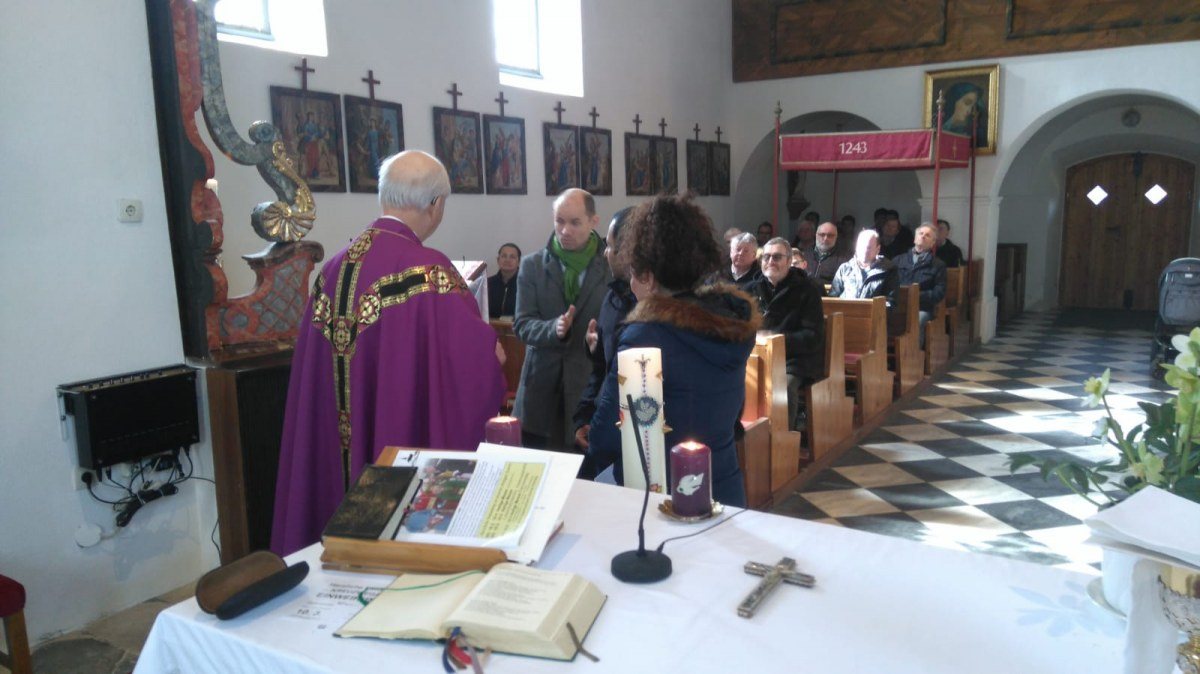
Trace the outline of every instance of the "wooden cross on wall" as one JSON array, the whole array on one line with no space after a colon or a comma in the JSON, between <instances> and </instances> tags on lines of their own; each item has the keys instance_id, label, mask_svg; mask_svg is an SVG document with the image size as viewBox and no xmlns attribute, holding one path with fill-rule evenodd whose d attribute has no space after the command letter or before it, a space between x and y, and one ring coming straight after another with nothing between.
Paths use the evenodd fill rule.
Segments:
<instances>
[{"instance_id":1,"label":"wooden cross on wall","mask_svg":"<svg viewBox=\"0 0 1200 674\"><path fill-rule=\"evenodd\" d=\"M700 129L699 125L700 124L696 123L693 129L694 134L696 142L697 141L699 141Z\"/></svg>"},{"instance_id":2,"label":"wooden cross on wall","mask_svg":"<svg viewBox=\"0 0 1200 674\"><path fill-rule=\"evenodd\" d=\"M557 115L557 123L561 125L562 123L562 113L567 109L562 106L561 101L557 101L555 107L553 108Z\"/></svg>"},{"instance_id":3,"label":"wooden cross on wall","mask_svg":"<svg viewBox=\"0 0 1200 674\"><path fill-rule=\"evenodd\" d=\"M597 119L599 115L596 110L596 106L593 106L590 113L588 113L592 120L592 128L596 128L597 123Z\"/></svg>"},{"instance_id":4,"label":"wooden cross on wall","mask_svg":"<svg viewBox=\"0 0 1200 674\"><path fill-rule=\"evenodd\" d=\"M668 125L665 121L665 117L662 117L659 124L660 128L660 133L662 137L665 137L665 130Z\"/></svg>"},{"instance_id":5,"label":"wooden cross on wall","mask_svg":"<svg viewBox=\"0 0 1200 674\"><path fill-rule=\"evenodd\" d=\"M375 100L375 84L381 84L381 81L374 78L373 71L369 69L367 77L360 79L365 83L367 83L369 90L369 99L373 101Z\"/></svg>"},{"instance_id":6,"label":"wooden cross on wall","mask_svg":"<svg viewBox=\"0 0 1200 674\"><path fill-rule=\"evenodd\" d=\"M509 102L505 97L502 90L501 90L498 97L494 101L498 103L501 118L505 116L504 109L506 103Z\"/></svg>"},{"instance_id":7,"label":"wooden cross on wall","mask_svg":"<svg viewBox=\"0 0 1200 674\"><path fill-rule=\"evenodd\" d=\"M716 129L715 134L717 138L717 143L721 142L721 137L723 133L720 126L719 125Z\"/></svg>"},{"instance_id":8,"label":"wooden cross on wall","mask_svg":"<svg viewBox=\"0 0 1200 674\"><path fill-rule=\"evenodd\" d=\"M632 120L635 125L635 134L640 134L640 124L643 122L640 118L640 114L635 114L635 118Z\"/></svg>"},{"instance_id":9,"label":"wooden cross on wall","mask_svg":"<svg viewBox=\"0 0 1200 674\"><path fill-rule=\"evenodd\" d=\"M301 91L307 91L307 79L309 73L315 72L315 68L310 68L307 63L307 58L302 58L301 66L295 66L293 69L301 73Z\"/></svg>"},{"instance_id":10,"label":"wooden cross on wall","mask_svg":"<svg viewBox=\"0 0 1200 674\"><path fill-rule=\"evenodd\" d=\"M464 94L458 89L456 82L452 82L452 85L450 89L446 90L446 93L452 96L452 109L456 111L458 110L458 97Z\"/></svg>"}]
</instances>

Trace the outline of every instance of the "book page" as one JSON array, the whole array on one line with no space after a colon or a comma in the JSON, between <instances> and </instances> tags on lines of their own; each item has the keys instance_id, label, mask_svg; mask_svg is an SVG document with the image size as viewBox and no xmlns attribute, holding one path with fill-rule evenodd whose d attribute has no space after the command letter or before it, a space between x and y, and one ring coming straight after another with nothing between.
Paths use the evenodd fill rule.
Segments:
<instances>
[{"instance_id":1,"label":"book page","mask_svg":"<svg viewBox=\"0 0 1200 674\"><path fill-rule=\"evenodd\" d=\"M441 626L452 610L462 602L484 577L483 572L474 571L465 573L446 575L424 574L405 574L399 577L338 630L335 635L343 637L413 638L435 639L447 636Z\"/></svg>"},{"instance_id":2,"label":"book page","mask_svg":"<svg viewBox=\"0 0 1200 674\"><path fill-rule=\"evenodd\" d=\"M460 452L409 451L398 454L394 466L412 465L417 468L421 484L394 538L398 541L492 547L508 550L518 547L546 479L548 460L542 456L524 456L519 460L501 457L483 457L474 453Z\"/></svg>"},{"instance_id":3,"label":"book page","mask_svg":"<svg viewBox=\"0 0 1200 674\"><path fill-rule=\"evenodd\" d=\"M489 628L534 634L543 631L543 623L556 606L574 577L571 573L540 570L513 564L503 564L495 566L457 609L453 611L444 623L444 627L462 626L470 638L471 632L466 628L471 625L485 625Z\"/></svg>"},{"instance_id":4,"label":"book page","mask_svg":"<svg viewBox=\"0 0 1200 674\"><path fill-rule=\"evenodd\" d=\"M510 561L526 564L534 563L540 558L549 540L562 524L560 517L583 460L582 455L481 443L477 452L479 456L506 458L510 460L526 460L535 457L545 457L549 460L548 473L529 519L528 525L517 546L504 549Z\"/></svg>"}]
</instances>

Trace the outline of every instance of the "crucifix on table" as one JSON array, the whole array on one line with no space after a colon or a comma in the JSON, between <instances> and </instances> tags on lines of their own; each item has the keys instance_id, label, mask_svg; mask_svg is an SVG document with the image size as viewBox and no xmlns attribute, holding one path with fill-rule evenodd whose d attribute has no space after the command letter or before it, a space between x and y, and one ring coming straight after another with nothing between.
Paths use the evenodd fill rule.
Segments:
<instances>
[{"instance_id":1,"label":"crucifix on table","mask_svg":"<svg viewBox=\"0 0 1200 674\"><path fill-rule=\"evenodd\" d=\"M739 605L737 610L740 617L752 618L765 599L782 583L808 588L815 587L815 577L796 570L796 561L788 557L784 557L773 566L751 561L744 564L744 571L749 574L763 577L758 585Z\"/></svg>"}]
</instances>

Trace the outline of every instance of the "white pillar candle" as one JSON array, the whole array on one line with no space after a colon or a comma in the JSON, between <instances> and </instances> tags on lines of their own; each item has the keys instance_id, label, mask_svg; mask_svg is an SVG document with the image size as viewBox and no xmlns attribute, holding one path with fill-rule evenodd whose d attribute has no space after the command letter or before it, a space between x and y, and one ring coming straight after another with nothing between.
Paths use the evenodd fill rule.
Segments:
<instances>
[{"instance_id":1,"label":"white pillar candle","mask_svg":"<svg viewBox=\"0 0 1200 674\"><path fill-rule=\"evenodd\" d=\"M618 375L621 415L622 459L624 486L644 490L645 482L638 454L638 445L634 435L634 424L629 421L629 415L635 413L644 455L648 460L651 491L662 493L666 491L667 479L667 462L664 435L663 398L663 380L661 350L657 348L633 348L618 352ZM633 396L634 410L627 409L628 396Z\"/></svg>"}]
</instances>

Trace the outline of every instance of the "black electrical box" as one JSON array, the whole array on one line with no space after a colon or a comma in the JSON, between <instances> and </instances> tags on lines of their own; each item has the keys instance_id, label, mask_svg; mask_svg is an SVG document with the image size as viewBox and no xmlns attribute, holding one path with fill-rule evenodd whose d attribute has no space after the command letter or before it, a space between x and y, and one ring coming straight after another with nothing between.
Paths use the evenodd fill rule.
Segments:
<instances>
[{"instance_id":1,"label":"black electrical box","mask_svg":"<svg viewBox=\"0 0 1200 674\"><path fill-rule=\"evenodd\" d=\"M73 417L79 463L82 468L96 469L136 460L166 451L186 447L199 441L196 371L185 364L58 386L65 412Z\"/></svg>"}]
</instances>

